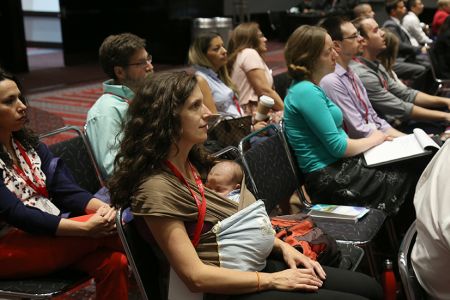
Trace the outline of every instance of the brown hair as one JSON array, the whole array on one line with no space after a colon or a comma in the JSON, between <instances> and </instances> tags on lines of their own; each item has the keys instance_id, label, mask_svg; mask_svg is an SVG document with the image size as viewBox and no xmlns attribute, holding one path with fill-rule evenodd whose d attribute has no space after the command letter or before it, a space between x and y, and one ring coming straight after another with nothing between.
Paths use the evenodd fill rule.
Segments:
<instances>
[{"instance_id":1,"label":"brown hair","mask_svg":"<svg viewBox=\"0 0 450 300\"><path fill-rule=\"evenodd\" d=\"M325 44L325 38L327 34L326 30L316 26L302 25L293 32L289 38L286 44L284 53L289 75L296 80L299 81L307 79L311 79L312 75L317 60L320 56Z\"/></svg>"},{"instance_id":2,"label":"brown hair","mask_svg":"<svg viewBox=\"0 0 450 300\"><path fill-rule=\"evenodd\" d=\"M368 37L368 33L367 32L362 24L364 20L371 19L370 17L359 17L351 21L352 23L359 32L362 37L366 38Z\"/></svg>"},{"instance_id":3,"label":"brown hair","mask_svg":"<svg viewBox=\"0 0 450 300\"><path fill-rule=\"evenodd\" d=\"M171 145L176 143L180 138L182 133L182 126L180 118L180 112L184 104L197 85L197 78L193 75L183 71L179 72L158 73L150 78L146 78L143 85L139 89L130 105L122 132L123 136L120 147L115 159L115 171L108 183L112 203L116 208L129 204L130 197L134 194L144 180L154 174L161 171L170 149ZM202 168L207 160L207 156L201 145L195 145L189 153L189 160L198 168L200 172L205 172Z\"/></svg>"},{"instance_id":4,"label":"brown hair","mask_svg":"<svg viewBox=\"0 0 450 300\"><path fill-rule=\"evenodd\" d=\"M260 41L258 35L260 28L258 24L254 22L250 22L246 23L239 24L231 33L230 38L228 45L229 56L228 61L228 70L231 72L235 61L239 53L243 50L247 48L251 48L256 50L261 55L259 47L260 45Z\"/></svg>"},{"instance_id":5,"label":"brown hair","mask_svg":"<svg viewBox=\"0 0 450 300\"><path fill-rule=\"evenodd\" d=\"M114 71L114 67L117 66L125 67L129 62L130 59L137 51L146 47L146 43L145 39L143 39L133 34L129 33L123 33L116 35L111 35L106 38L105 39L100 47L99 52L99 58L101 66L103 70L109 77L113 79L117 79Z\"/></svg>"},{"instance_id":6,"label":"brown hair","mask_svg":"<svg viewBox=\"0 0 450 300\"><path fill-rule=\"evenodd\" d=\"M386 28L381 29L385 32L385 41L386 47L380 54L379 52L378 58L381 62L381 63L386 69L392 78L393 66L394 65L396 60L400 42L398 37L390 30L391 29Z\"/></svg>"}]
</instances>

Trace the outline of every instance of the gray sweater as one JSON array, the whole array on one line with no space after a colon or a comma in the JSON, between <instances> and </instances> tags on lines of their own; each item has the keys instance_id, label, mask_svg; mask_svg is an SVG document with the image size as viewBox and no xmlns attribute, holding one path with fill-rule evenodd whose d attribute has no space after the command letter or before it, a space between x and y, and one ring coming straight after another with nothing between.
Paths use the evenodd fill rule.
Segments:
<instances>
[{"instance_id":1,"label":"gray sweater","mask_svg":"<svg viewBox=\"0 0 450 300\"><path fill-rule=\"evenodd\" d=\"M362 57L358 57L357 59L351 62L350 66L354 72L358 75L363 83L373 107L381 117L385 119L391 124L397 120L404 121L409 120L415 99L418 93L418 91L400 84L395 79L391 78L385 68L377 61L371 61L367 60Z\"/></svg>"}]
</instances>

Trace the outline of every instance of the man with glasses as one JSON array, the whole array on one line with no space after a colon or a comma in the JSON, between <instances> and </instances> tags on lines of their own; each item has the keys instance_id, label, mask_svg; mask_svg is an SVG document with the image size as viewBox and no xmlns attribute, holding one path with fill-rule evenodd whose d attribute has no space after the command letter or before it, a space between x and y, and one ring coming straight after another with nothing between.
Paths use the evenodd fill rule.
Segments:
<instances>
[{"instance_id":1,"label":"man with glasses","mask_svg":"<svg viewBox=\"0 0 450 300\"><path fill-rule=\"evenodd\" d=\"M118 134L128 109L130 101L132 101L135 92L145 78L149 76L153 71L152 56L147 53L145 40L131 33L125 33L117 35L110 35L105 39L100 47L99 52L100 63L104 72L111 78L103 83L103 94L96 102L88 112L85 128L96 159L98 163L103 177L106 178L113 174L114 161L121 138Z\"/></svg>"},{"instance_id":2,"label":"man with glasses","mask_svg":"<svg viewBox=\"0 0 450 300\"><path fill-rule=\"evenodd\" d=\"M349 65L353 57L357 55L360 50L360 45L362 38L352 23L340 17L328 17L321 25L329 34L332 38L335 50L339 55L336 61L335 71L327 75L321 80L320 84L329 98L342 110L344 118L345 129L350 138L356 139L369 136L375 130L380 130L390 136L396 137L404 134L390 126L385 120L380 118L374 110L368 98L367 93L360 79L351 69Z\"/></svg>"}]
</instances>

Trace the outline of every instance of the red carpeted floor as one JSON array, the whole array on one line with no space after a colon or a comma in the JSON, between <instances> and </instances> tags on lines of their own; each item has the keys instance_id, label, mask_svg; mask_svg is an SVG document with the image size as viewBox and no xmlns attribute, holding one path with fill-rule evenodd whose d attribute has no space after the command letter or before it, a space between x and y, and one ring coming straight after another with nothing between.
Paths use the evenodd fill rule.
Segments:
<instances>
[{"instance_id":1,"label":"red carpeted floor","mask_svg":"<svg viewBox=\"0 0 450 300\"><path fill-rule=\"evenodd\" d=\"M33 116L30 116L32 126L39 126L32 128L39 133L43 133L42 128L49 129L55 129L59 127L61 119L65 125L73 125L83 127L85 122L87 112L102 93L101 81L95 84L83 85L77 87L32 95L28 98L31 107L49 112L53 116L46 119L33 120Z\"/></svg>"}]
</instances>

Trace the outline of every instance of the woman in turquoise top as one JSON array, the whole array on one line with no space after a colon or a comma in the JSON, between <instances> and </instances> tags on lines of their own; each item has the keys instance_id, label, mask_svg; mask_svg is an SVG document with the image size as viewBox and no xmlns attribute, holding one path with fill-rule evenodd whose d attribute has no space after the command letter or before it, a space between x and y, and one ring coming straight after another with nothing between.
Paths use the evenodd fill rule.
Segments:
<instances>
[{"instance_id":1,"label":"woman in turquoise top","mask_svg":"<svg viewBox=\"0 0 450 300\"><path fill-rule=\"evenodd\" d=\"M295 81L289 89L285 101L284 123L287 139L295 153L299 167L305 175L307 191L313 202L358 205L366 205L384 210L390 214L396 213L405 199L412 196L414 188L420 174L416 165L413 172L407 165L397 164L374 168L364 167L361 153L383 142L388 138L383 132L376 130L366 138L356 139L349 139L343 127L343 118L341 110L329 99L318 84L322 77L334 71L337 54L333 48L333 43L330 37L324 29L317 27L304 25L300 27L290 36L285 49L285 56L289 74ZM425 167L425 163L421 161L422 166L420 170Z\"/></svg>"}]
</instances>

